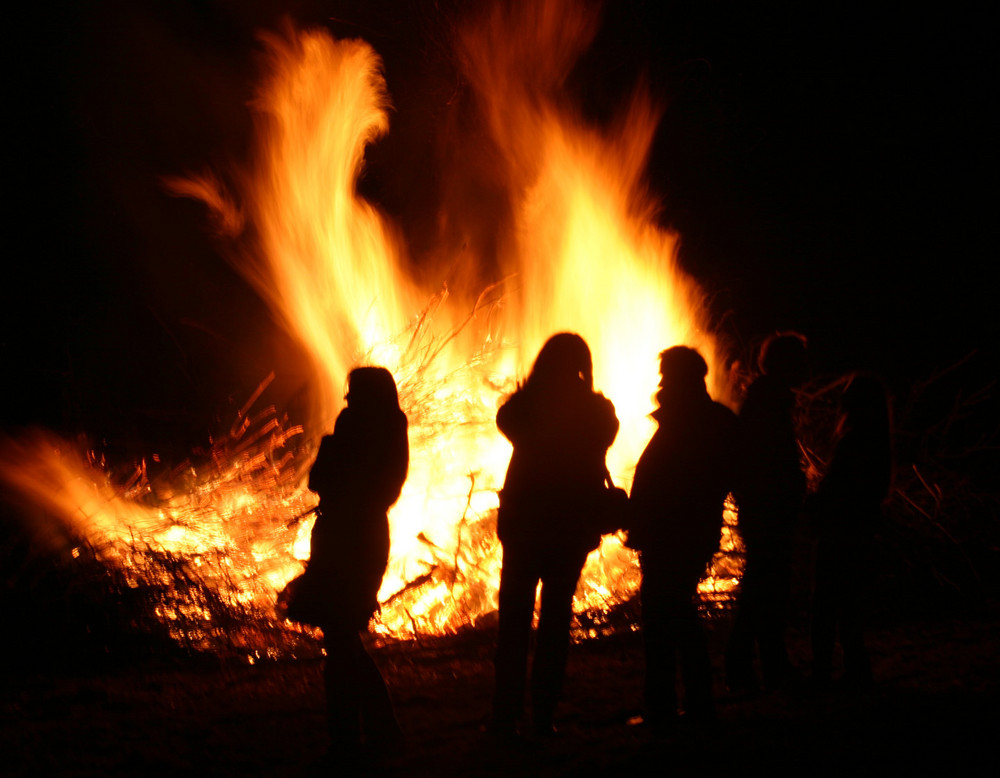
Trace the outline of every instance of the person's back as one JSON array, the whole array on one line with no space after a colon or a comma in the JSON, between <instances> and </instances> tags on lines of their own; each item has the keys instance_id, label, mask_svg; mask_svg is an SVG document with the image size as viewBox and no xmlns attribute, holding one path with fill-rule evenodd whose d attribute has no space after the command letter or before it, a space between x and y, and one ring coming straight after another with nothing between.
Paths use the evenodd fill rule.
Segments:
<instances>
[{"instance_id":1,"label":"person's back","mask_svg":"<svg viewBox=\"0 0 1000 778\"><path fill-rule=\"evenodd\" d=\"M656 545L682 556L692 555L709 559L718 546L723 501L732 487L732 448L735 442L736 416L722 404L710 400L706 394L683 403L659 408L653 415L660 425L638 461L630 501L637 521L630 532L630 546L640 548Z\"/></svg>"},{"instance_id":2,"label":"person's back","mask_svg":"<svg viewBox=\"0 0 1000 778\"><path fill-rule=\"evenodd\" d=\"M309 477L309 488L319 494L321 503L326 502L329 508L341 500L353 504L366 504L386 511L398 498L408 470L407 418L398 407L371 407L357 401L343 409L338 417L333 434L324 438Z\"/></svg>"},{"instance_id":3,"label":"person's back","mask_svg":"<svg viewBox=\"0 0 1000 778\"><path fill-rule=\"evenodd\" d=\"M762 374L751 386L739 415L735 495L738 511L738 530L744 542L746 559L735 622L727 649L727 683L733 690L751 690L759 685L753 667L754 647L759 646L761 669L765 685L773 689L791 682L794 674L785 645L784 632L791 582L791 569L794 541L806 485L794 425L795 390L806 377L806 340L797 333L778 333L764 342L758 363Z\"/></svg>"},{"instance_id":4,"label":"person's back","mask_svg":"<svg viewBox=\"0 0 1000 778\"><path fill-rule=\"evenodd\" d=\"M618 422L612 403L594 390L591 354L584 340L576 333L558 333L544 344L524 385L507 400L497 413L497 428L512 442L513 450L500 500L497 530L504 551L500 578L493 731L504 740L513 735L523 711L525 682L536 591L541 581L541 603L531 676L532 725L540 735L551 734L555 710L565 671L573 596L580 573L590 550L599 546L600 534L595 514L606 471L603 459L617 432Z\"/></svg>"},{"instance_id":5,"label":"person's back","mask_svg":"<svg viewBox=\"0 0 1000 778\"><path fill-rule=\"evenodd\" d=\"M605 454L617 431L618 423L612 402L582 385L573 385L558 393L533 390L528 386L514 394L500 409L497 416L497 427L514 446L504 485L503 497L507 511L503 512L502 535L509 535L508 530L517 531L506 519L512 517L538 540L541 533L550 534L562 541L570 540L573 533L583 527L579 512L594 507L596 494L603 488L605 469ZM543 516L544 523L538 524L533 518Z\"/></svg>"},{"instance_id":6,"label":"person's back","mask_svg":"<svg viewBox=\"0 0 1000 778\"><path fill-rule=\"evenodd\" d=\"M528 380L498 409L497 427L514 446L505 479L498 522L498 534L504 544L550 545L565 549L577 549L583 544L596 548L600 535L593 532L587 515L594 510L604 486L606 453L620 426L612 402L593 390L591 356L584 340L573 333L559 333L548 340L539 353Z\"/></svg>"},{"instance_id":7,"label":"person's back","mask_svg":"<svg viewBox=\"0 0 1000 778\"><path fill-rule=\"evenodd\" d=\"M652 414L659 426L637 464L630 502L629 545L639 551L642 579L640 594L646 655L645 701L647 722L667 726L677 718L676 659L679 655L684 682L685 708L690 718L708 722L715 716L711 685L711 667L706 640L694 602L698 583L719 544L724 500L732 485L731 451L736 420L730 409L711 400L705 388L706 362L694 349L675 346L661 353L661 381L657 399L660 407Z\"/></svg>"},{"instance_id":8,"label":"person's back","mask_svg":"<svg viewBox=\"0 0 1000 778\"><path fill-rule=\"evenodd\" d=\"M811 511L836 516L836 521L821 523L820 528L822 534L838 532L850 535L859 532L870 532L890 489L892 474L891 414L885 388L877 378L859 373L850 377L841 402L841 418L838 426L836 446L827 471L815 494L810 497Z\"/></svg>"},{"instance_id":9,"label":"person's back","mask_svg":"<svg viewBox=\"0 0 1000 778\"><path fill-rule=\"evenodd\" d=\"M374 599L385 571L390 549L389 529L386 512L398 498L406 477L409 459L406 416L399 408L391 375L383 368L365 367L352 372L348 405L338 416L333 434L324 438L309 477L309 487L320 496L319 514L311 536L310 570L312 574L323 578L347 610L356 611L358 621L365 623L377 605Z\"/></svg>"},{"instance_id":10,"label":"person's back","mask_svg":"<svg viewBox=\"0 0 1000 778\"><path fill-rule=\"evenodd\" d=\"M362 366L349 374L348 404L338 417L333 434L324 438L309 477L309 487L320 495L320 503L311 538L311 552L306 571L299 579L288 607L289 618L321 627L326 653L324 672L331 755L348 770L357 765L363 741L371 745L400 742L402 737L383 678L359 637L378 606L377 594L389 559L390 543L387 510L399 497L408 469L407 419L399 406L395 383L387 368Z\"/></svg>"},{"instance_id":11,"label":"person's back","mask_svg":"<svg viewBox=\"0 0 1000 778\"><path fill-rule=\"evenodd\" d=\"M766 523L796 510L804 496L806 481L800 465L800 456L793 423L794 397L790 386L774 378L764 374L751 385L738 418L738 434L736 442L738 477L736 485L736 497L744 520L740 526L744 532L758 529L750 523L759 521L766 524L760 529L767 530Z\"/></svg>"},{"instance_id":12,"label":"person's back","mask_svg":"<svg viewBox=\"0 0 1000 778\"><path fill-rule=\"evenodd\" d=\"M832 679L834 647L838 634L843 651L846 684L865 689L873 683L872 670L864 638L864 617L874 533L881 520L882 504L889 492L892 478L891 414L886 389L877 378L863 374L851 376L842 399L836 446L827 472L806 506L817 535L814 576L812 644L813 652L813 680L818 690L829 686Z\"/></svg>"}]
</instances>

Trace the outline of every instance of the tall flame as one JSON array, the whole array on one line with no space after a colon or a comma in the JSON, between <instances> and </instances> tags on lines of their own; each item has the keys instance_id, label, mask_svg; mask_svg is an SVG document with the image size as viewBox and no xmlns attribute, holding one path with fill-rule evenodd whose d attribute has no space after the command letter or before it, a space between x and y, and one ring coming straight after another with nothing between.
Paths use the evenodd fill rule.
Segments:
<instances>
[{"instance_id":1,"label":"tall flame","mask_svg":"<svg viewBox=\"0 0 1000 778\"><path fill-rule=\"evenodd\" d=\"M596 13L583 7L544 3L526 5L509 14L498 7L460 37L461 62L477 91L492 134L503 153L517 213L515 252L505 258L505 268L520 281L515 310L507 323L521 347L521 359L530 359L549 335L562 329L580 332L593 350L596 382L615 402L623 429L612 454L612 470L625 477L651 433L650 398L658 382L656 354L678 342L699 348L714 368L718 363L714 338L702 328L701 290L675 266L676 238L655 225L656 203L644 188L643 177L659 114L644 91L637 90L616 126L607 132L589 126L571 110L558 102L560 87L596 30Z\"/></svg>"},{"instance_id":2,"label":"tall flame","mask_svg":"<svg viewBox=\"0 0 1000 778\"><path fill-rule=\"evenodd\" d=\"M366 145L387 131L387 97L379 58L367 43L355 40L337 41L321 30L267 36L268 72L257 93L258 139L256 157L229 198L212 175L170 182L175 192L203 198L237 241L237 264L314 359L314 411L300 445L309 452L333 425L347 371L360 363L381 364L393 371L410 424L411 470L400 500L390 513L392 554L380 597L385 603L376 628L396 635L453 630L495 609L500 554L494 531L497 494L511 449L493 426L497 405L525 374L543 341L557 331L578 331L592 347L596 385L616 403L622 431L609 459L617 481L628 485L635 462L649 436L658 351L679 342L698 347L709 362L717 386L722 382L715 340L703 325L700 291L675 265L676 239L655 224L656 203L643 186L643 174L659 112L639 90L613 129L592 128L564 102L560 86L597 28L595 15L573 4L544 3L484 14L456 37L459 58L501 160L498 179L504 181L514 217L509 248L499 258L500 274L478 299L420 287L408 274L406 249L389 220L356 194ZM577 595L577 609L604 607L634 594L638 578L635 557L610 535L588 561ZM259 595L266 602L298 570L287 542L285 571ZM285 526L290 513L276 511L272 522ZM484 256L450 259L487 265Z\"/></svg>"}]
</instances>

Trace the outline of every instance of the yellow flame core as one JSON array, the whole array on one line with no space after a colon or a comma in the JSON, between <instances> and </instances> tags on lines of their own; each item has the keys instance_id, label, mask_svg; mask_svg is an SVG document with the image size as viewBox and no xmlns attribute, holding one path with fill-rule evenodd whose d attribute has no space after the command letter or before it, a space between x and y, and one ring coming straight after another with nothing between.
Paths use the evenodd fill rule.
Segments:
<instances>
[{"instance_id":1,"label":"yellow flame core","mask_svg":"<svg viewBox=\"0 0 1000 778\"><path fill-rule=\"evenodd\" d=\"M476 301L423 290L406 274L403 245L385 218L355 193L367 144L387 131L387 97L377 54L361 41L336 41L323 31L266 37L270 73L259 88L255 106L260 112L258 153L238 192L239 210L220 195L214 177L172 184L175 191L199 195L230 225L249 225L240 242L239 266L314 359L316 408L298 448L312 453L320 435L331 430L348 370L359 364L381 364L393 371L410 424L411 468L401 497L390 513L392 555L380 594L384 607L372 627L393 636L454 631L495 610L501 555L495 532L497 495L511 451L493 422L500 399L524 376L543 341L558 331L578 331L592 347L596 386L615 402L622 428L608 461L619 485L629 485L635 462L653 430L650 419L659 351L679 342L700 348L720 384L716 343L702 325L700 290L675 266L676 238L654 224L655 204L643 188L642 176L658 114L639 92L614 131L600 133L557 102L561 82L595 30L592 16L551 12L552 3L513 19L492 15L459 39L459 52L503 160L515 221L511 252L500 260L505 281ZM128 535L201 555L213 548L241 565L232 594L267 608L287 581L301 570L311 523L293 521L315 505L315 498L269 457L264 437L241 458L221 465L209 483L178 478L174 496L149 507L101 482L101 473L47 440L23 470L7 462L7 480L89 534L108 534L121 551ZM639 580L637 561L618 536L608 536L589 559L577 591L576 610L604 609L635 594ZM725 581L707 581L705 591L727 587ZM45 493L61 494L58 506Z\"/></svg>"}]
</instances>

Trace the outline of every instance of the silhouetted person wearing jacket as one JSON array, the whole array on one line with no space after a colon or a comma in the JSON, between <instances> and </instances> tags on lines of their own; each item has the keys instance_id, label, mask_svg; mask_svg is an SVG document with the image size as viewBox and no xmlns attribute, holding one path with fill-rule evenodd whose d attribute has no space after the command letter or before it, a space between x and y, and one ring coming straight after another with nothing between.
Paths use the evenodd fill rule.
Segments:
<instances>
[{"instance_id":1,"label":"silhouetted person wearing jacket","mask_svg":"<svg viewBox=\"0 0 1000 778\"><path fill-rule=\"evenodd\" d=\"M814 587L812 639L814 684L822 690L831 683L834 647L838 631L843 652L846 684L856 688L869 688L872 683L872 671L864 640L863 607L874 534L882 518L882 505L890 490L892 475L891 414L887 393L882 383L873 376L857 374L851 376L842 396L836 446L827 471L816 492L807 499L806 505L817 540Z\"/></svg>"},{"instance_id":2,"label":"silhouetted person wearing jacket","mask_svg":"<svg viewBox=\"0 0 1000 778\"><path fill-rule=\"evenodd\" d=\"M779 333L764 341L759 358L760 376L750 387L739 415L736 488L734 492L738 509L738 528L745 545L745 566L734 627L727 648L726 665L727 685L736 691L757 689L758 682L753 667L754 648L758 648L764 686L779 689L791 680L793 672L784 640L790 585L793 546L806 485L793 423L794 392L806 376L806 339L797 333Z\"/></svg>"},{"instance_id":3,"label":"silhouetted person wearing jacket","mask_svg":"<svg viewBox=\"0 0 1000 778\"><path fill-rule=\"evenodd\" d=\"M402 737L383 678L362 644L361 633L379 607L377 596L388 561L390 544L387 510L397 500L406 477L409 458L406 416L399 407L396 385L389 371L381 367L360 367L349 373L347 405L338 416L333 434L324 438L309 477L309 488L320 495L319 514L312 532L310 560L289 605L288 618L321 627L326 651L325 675L331 761L348 768L357 763L362 743L399 745Z\"/></svg>"},{"instance_id":4,"label":"silhouetted person wearing jacket","mask_svg":"<svg viewBox=\"0 0 1000 778\"><path fill-rule=\"evenodd\" d=\"M708 366L696 350L679 345L660 353L661 386L656 396L659 407L651 414L659 426L638 461L630 499L629 546L638 550L642 572L641 599L646 661L645 697L646 721L655 726L671 726L678 716L676 681L678 657L684 686L684 711L691 720L703 722L713 720L712 670L705 634L699 618L696 601L698 583L719 546L724 501L732 486L736 417L732 411L709 398L705 382Z\"/></svg>"},{"instance_id":5,"label":"silhouetted person wearing jacket","mask_svg":"<svg viewBox=\"0 0 1000 778\"><path fill-rule=\"evenodd\" d=\"M504 549L499 594L499 629L495 661L494 732L501 737L514 736L523 711L528 652L537 583L541 581L541 607L531 679L532 725L537 735L553 732L553 719L564 676L567 657L573 594L588 553L600 544L599 520L594 514L604 487L606 452L616 437L619 424L612 402L594 390L590 350L579 335L561 332L548 340L539 353L525 383L502 405L497 414L497 427L514 445L500 501L497 533Z\"/></svg>"}]
</instances>

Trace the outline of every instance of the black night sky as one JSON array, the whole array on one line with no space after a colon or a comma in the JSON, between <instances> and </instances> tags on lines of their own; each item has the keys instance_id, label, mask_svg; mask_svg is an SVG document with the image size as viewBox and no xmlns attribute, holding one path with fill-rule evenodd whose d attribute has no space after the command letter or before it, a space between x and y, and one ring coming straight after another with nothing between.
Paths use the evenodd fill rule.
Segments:
<instances>
[{"instance_id":1,"label":"black night sky","mask_svg":"<svg viewBox=\"0 0 1000 778\"><path fill-rule=\"evenodd\" d=\"M403 227L416 260L437 241L433 215L445 196L443 132L467 91L448 56L448 28L458 2L191 2L47 5L8 19L8 180L7 278L4 287L5 424L37 422L57 429L193 443L273 369L295 390L295 347L275 328L264 306L220 255L199 205L166 196L159 179L245 158L251 130L250 98L259 69L258 29L275 29L285 14L301 26L326 25L337 37L364 36L383 57L393 106L390 135L371 149L362 191ZM595 122L608 118L640 76L666 108L649 168L650 187L663 198L662 221L682 234L682 263L709 290L716 318L740 357L769 330L795 328L809 335L818 373L865 367L887 375L896 390L977 350L988 374L995 349L992 163L995 61L990 22L956 4L901 13L836 6L785 8L705 3L609 2L601 31L567 85Z\"/></svg>"}]
</instances>

